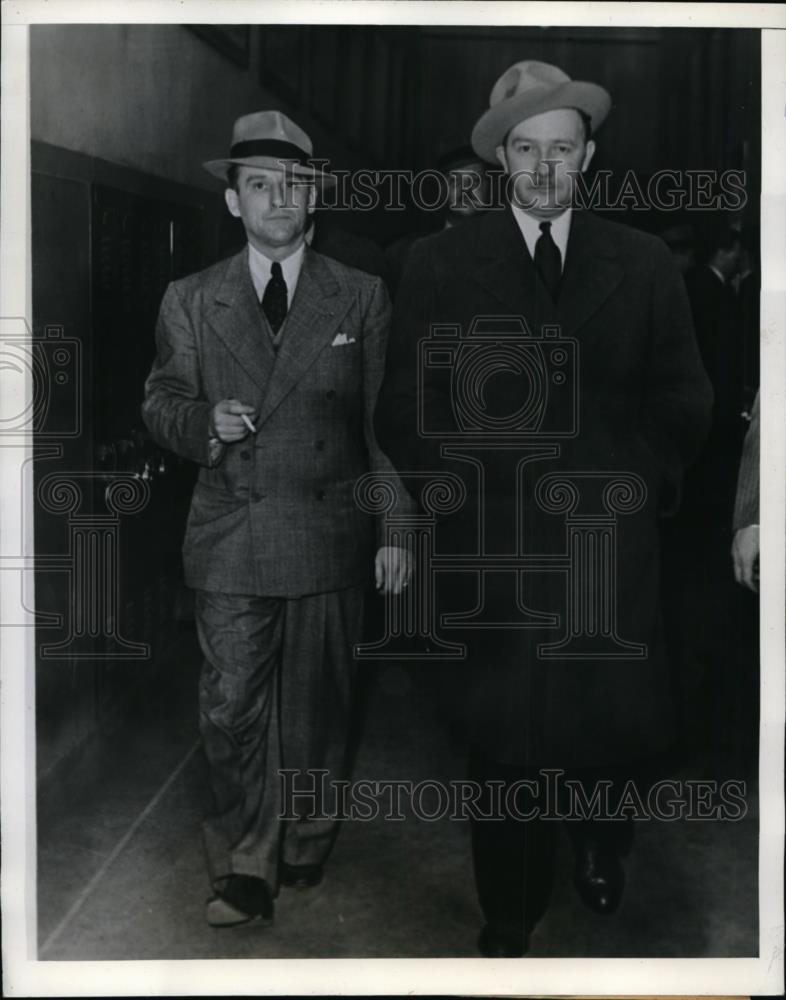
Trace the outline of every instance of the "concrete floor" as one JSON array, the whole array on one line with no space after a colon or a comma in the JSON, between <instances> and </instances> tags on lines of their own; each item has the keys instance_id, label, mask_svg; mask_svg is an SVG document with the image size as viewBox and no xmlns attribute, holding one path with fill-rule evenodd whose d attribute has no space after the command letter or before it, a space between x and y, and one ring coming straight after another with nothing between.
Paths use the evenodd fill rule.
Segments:
<instances>
[{"instance_id":1,"label":"concrete floor","mask_svg":"<svg viewBox=\"0 0 786 1000\"><path fill-rule=\"evenodd\" d=\"M210 892L201 849L200 818L207 805L205 767L197 741L196 687L199 659L194 637L186 632L163 671L157 700L138 704L93 740L39 794L38 914L40 959L59 960L356 957L477 957L475 943L482 919L474 894L467 823L445 820L429 823L416 819L344 823L322 885L308 892L281 891L274 926L213 930L204 921L204 902ZM737 957L757 954L757 824L755 799L748 799L748 817L736 823L685 821L637 824L636 844L626 864L628 888L618 913L603 919L585 910L570 884L571 857L564 835L560 836L556 884L551 907L531 940L532 957ZM368 666L368 708L355 770L355 778L462 778L463 757L433 715L418 672L426 667L393 665ZM697 776L688 769L674 777Z\"/></svg>"}]
</instances>

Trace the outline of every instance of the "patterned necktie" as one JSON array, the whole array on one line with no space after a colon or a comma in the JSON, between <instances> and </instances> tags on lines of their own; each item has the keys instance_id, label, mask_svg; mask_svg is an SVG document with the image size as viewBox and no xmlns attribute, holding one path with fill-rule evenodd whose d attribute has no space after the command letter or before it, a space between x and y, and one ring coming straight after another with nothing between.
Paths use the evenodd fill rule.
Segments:
<instances>
[{"instance_id":1,"label":"patterned necktie","mask_svg":"<svg viewBox=\"0 0 786 1000\"><path fill-rule=\"evenodd\" d=\"M542 222L539 227L542 235L538 239L535 246L534 262L542 280L554 304L558 301L561 278L561 257L560 252L551 234L551 222Z\"/></svg>"},{"instance_id":2,"label":"patterned necktie","mask_svg":"<svg viewBox=\"0 0 786 1000\"><path fill-rule=\"evenodd\" d=\"M277 334L287 314L287 287L283 277L281 265L277 261L272 263L271 276L265 289L262 301L262 306L273 333Z\"/></svg>"}]
</instances>

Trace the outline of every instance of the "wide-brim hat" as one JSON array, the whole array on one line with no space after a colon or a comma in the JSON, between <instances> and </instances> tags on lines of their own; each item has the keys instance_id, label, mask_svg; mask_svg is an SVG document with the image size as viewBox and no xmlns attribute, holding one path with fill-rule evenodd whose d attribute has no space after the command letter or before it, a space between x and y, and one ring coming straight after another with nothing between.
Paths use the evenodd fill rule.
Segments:
<instances>
[{"instance_id":1,"label":"wide-brim hat","mask_svg":"<svg viewBox=\"0 0 786 1000\"><path fill-rule=\"evenodd\" d=\"M611 97L605 89L596 84L573 80L556 66L536 61L522 61L511 66L496 82L491 92L489 109L483 114L474 127L471 138L473 148L486 162L497 163L496 148L501 145L510 129L523 120L548 111L566 108L572 108L582 112L590 119L592 132L596 131L611 109Z\"/></svg>"},{"instance_id":2,"label":"wide-brim hat","mask_svg":"<svg viewBox=\"0 0 786 1000\"><path fill-rule=\"evenodd\" d=\"M229 157L207 161L202 165L214 176L226 182L228 169L232 164L278 170L325 187L336 183L336 177L310 161L313 156L313 147L310 137L281 111L263 111L241 116L234 122Z\"/></svg>"}]
</instances>

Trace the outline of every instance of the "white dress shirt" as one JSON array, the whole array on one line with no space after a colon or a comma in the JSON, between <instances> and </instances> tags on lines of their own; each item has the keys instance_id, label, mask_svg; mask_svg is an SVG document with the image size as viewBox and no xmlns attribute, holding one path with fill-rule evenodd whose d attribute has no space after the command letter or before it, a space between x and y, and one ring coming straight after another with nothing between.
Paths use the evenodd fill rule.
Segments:
<instances>
[{"instance_id":1,"label":"white dress shirt","mask_svg":"<svg viewBox=\"0 0 786 1000\"><path fill-rule=\"evenodd\" d=\"M249 243L249 267L257 298L261 301L270 278L273 260L269 258ZM282 274L287 287L287 304L291 307L301 268L305 246L304 242L289 256L280 262L282 270Z\"/></svg>"},{"instance_id":2,"label":"white dress shirt","mask_svg":"<svg viewBox=\"0 0 786 1000\"><path fill-rule=\"evenodd\" d=\"M540 228L541 222L546 221L551 222L551 235L560 252L563 270L565 261L572 214L572 209L568 208L559 216L546 220L539 219L527 213L519 207L512 204L511 209L524 238L531 257L534 262L536 242L542 234Z\"/></svg>"}]
</instances>

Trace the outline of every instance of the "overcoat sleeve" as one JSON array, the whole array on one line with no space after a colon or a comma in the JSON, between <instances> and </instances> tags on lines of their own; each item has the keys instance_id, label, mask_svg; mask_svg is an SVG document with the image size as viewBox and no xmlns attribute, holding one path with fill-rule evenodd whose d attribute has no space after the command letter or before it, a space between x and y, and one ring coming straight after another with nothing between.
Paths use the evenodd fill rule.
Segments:
<instances>
[{"instance_id":1,"label":"overcoat sleeve","mask_svg":"<svg viewBox=\"0 0 786 1000\"><path fill-rule=\"evenodd\" d=\"M375 418L375 427L380 443L407 482L407 473L437 477L442 473L453 472L462 480L466 472L466 464L446 458L442 453L440 431L456 433L456 422L448 382L442 373L436 373L422 362L420 345L429 335L431 325L439 314L435 304L439 278L427 240L416 242L409 254L395 300L384 380L381 386ZM420 422L422 414L428 414L428 433L424 434Z\"/></svg>"},{"instance_id":2,"label":"overcoat sleeve","mask_svg":"<svg viewBox=\"0 0 786 1000\"><path fill-rule=\"evenodd\" d=\"M397 516L414 512L415 504L404 486L388 456L378 440L374 418L381 384L385 373L387 348L391 317L391 306L389 297L381 279L376 279L374 289L364 316L363 352L364 408L364 431L369 460L370 471L383 475L388 483L393 485L397 494L395 512ZM381 518L378 525L378 544L384 544L384 522Z\"/></svg>"},{"instance_id":3,"label":"overcoat sleeve","mask_svg":"<svg viewBox=\"0 0 786 1000\"><path fill-rule=\"evenodd\" d=\"M672 514L678 505L684 469L696 459L709 431L712 415L713 391L701 359L694 331L691 310L684 282L665 244L657 241L650 302L651 328L650 352L642 394L638 435L654 458L667 488L661 503L661 513Z\"/></svg>"},{"instance_id":4,"label":"overcoat sleeve","mask_svg":"<svg viewBox=\"0 0 786 1000\"><path fill-rule=\"evenodd\" d=\"M176 283L171 283L166 290L160 309L156 329L157 354L145 386L145 398L142 405L142 415L154 441L178 455L207 467L213 467L220 463L226 449L220 444L210 444L210 403L204 398L201 373L202 360L193 321L182 301Z\"/></svg>"},{"instance_id":5,"label":"overcoat sleeve","mask_svg":"<svg viewBox=\"0 0 786 1000\"><path fill-rule=\"evenodd\" d=\"M418 433L418 377L419 341L426 336L434 313L434 279L427 254L419 247L415 247L405 268L396 297L386 362L385 377L380 390L375 417L375 427L379 441L398 469L422 472L441 467L441 461L435 466L429 455L431 442L421 439ZM439 400L429 399L429 407L439 405ZM425 408L426 402L422 399L421 408Z\"/></svg>"}]
</instances>

